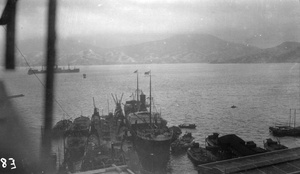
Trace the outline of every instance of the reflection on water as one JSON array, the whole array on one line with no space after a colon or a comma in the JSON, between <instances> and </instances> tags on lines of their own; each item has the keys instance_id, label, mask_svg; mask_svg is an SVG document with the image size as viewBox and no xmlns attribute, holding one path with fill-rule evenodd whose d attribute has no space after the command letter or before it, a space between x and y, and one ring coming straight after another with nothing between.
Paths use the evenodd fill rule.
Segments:
<instances>
[{"instance_id":1,"label":"reflection on water","mask_svg":"<svg viewBox=\"0 0 300 174\"><path fill-rule=\"evenodd\" d=\"M214 132L218 132L222 135L232 133L236 134L245 140L252 140L262 147L263 140L270 137L268 127L277 122L288 122L289 108L299 108L300 103L299 90L299 65L291 64L236 64L232 65L202 64L166 64L162 65L116 65L102 66L80 67L81 72L74 74L56 74L55 96L63 110L55 103L55 123L61 119L70 117L75 118L81 115L92 116L93 104L92 98L94 97L98 108L105 114L114 107L111 93L120 95L124 93L124 101L129 99L136 86L136 76L133 72L137 69L141 72L145 72L151 69L152 73L153 96L156 104L156 108L168 122L170 126L180 124L184 122L191 122L197 125L197 130L189 130L200 144L204 147L204 140L206 136ZM12 99L21 114L23 122L27 127L30 133L30 140L34 142L36 151L39 152L40 136L40 129L43 112L43 87L35 77L27 75L27 68L21 68L13 73L6 73L2 75L8 91L11 95L24 93L24 97ZM168 172L173 173L196 173L194 167L185 154L170 157ZM281 143L291 147L299 146L300 142L298 138L285 137L280 139ZM141 73L138 86L147 94L149 90L149 79ZM54 152L62 149L54 147ZM37 75L43 80L43 74ZM83 78L82 73L88 75ZM231 108L232 104L238 108Z\"/></svg>"}]
</instances>

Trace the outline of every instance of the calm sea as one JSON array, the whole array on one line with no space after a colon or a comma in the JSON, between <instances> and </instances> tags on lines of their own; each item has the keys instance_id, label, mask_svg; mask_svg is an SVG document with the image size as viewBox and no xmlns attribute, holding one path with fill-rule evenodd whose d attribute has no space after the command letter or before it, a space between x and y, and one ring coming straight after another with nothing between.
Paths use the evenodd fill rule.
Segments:
<instances>
[{"instance_id":1,"label":"calm sea","mask_svg":"<svg viewBox=\"0 0 300 174\"><path fill-rule=\"evenodd\" d=\"M90 116L93 112L93 96L98 108L105 114L115 108L111 94L116 95L120 98L123 93L123 102L129 99L136 88L136 77L135 70L139 70L139 87L145 94L149 96L149 77L145 76L144 72L151 70L152 74L152 93L157 109L168 122L170 126L185 123L193 123L197 124L197 129L191 131L201 145L205 145L204 138L214 132L222 134L235 134L248 141L252 140L259 146L263 147L263 140L271 137L267 128L279 122L288 123L290 108L300 108L300 68L298 64L166 64L158 65L153 64L149 65L121 65L87 66L80 67L80 73L68 74L56 74L55 97L59 105L55 102L55 123L63 118L75 118L81 115ZM5 82L6 88L10 95L24 94L24 97L12 99L20 114L24 123L29 131L31 141L36 145L35 150L39 152L40 136L40 128L42 124L44 87L34 75L27 75L27 68L21 68L14 72L1 72L1 79ZM196 173L195 168L185 154L170 157L169 173ZM300 139L289 137L280 138L281 143L291 147L300 146ZM44 74L38 74L39 79L44 83ZM83 78L83 73L87 74L87 78ZM232 104L238 108L231 109Z\"/></svg>"}]
</instances>

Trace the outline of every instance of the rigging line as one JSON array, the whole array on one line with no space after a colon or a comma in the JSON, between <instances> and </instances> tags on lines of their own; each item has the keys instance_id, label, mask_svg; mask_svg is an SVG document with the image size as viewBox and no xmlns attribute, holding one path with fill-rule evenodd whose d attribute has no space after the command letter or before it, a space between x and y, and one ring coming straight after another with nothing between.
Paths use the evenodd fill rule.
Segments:
<instances>
[{"instance_id":1,"label":"rigging line","mask_svg":"<svg viewBox=\"0 0 300 174\"><path fill-rule=\"evenodd\" d=\"M15 46L16 48L20 54L23 58L28 67L31 68L31 67L23 53L21 51L17 46L16 44ZM54 98L54 100L64 113L70 118L72 118L63 108L60 103L55 99L57 98ZM34 71L33 73L34 75L38 80L45 89L45 86L41 80L40 79ZM4 29L6 32L6 28L3 26L2 26Z\"/></svg>"}]
</instances>

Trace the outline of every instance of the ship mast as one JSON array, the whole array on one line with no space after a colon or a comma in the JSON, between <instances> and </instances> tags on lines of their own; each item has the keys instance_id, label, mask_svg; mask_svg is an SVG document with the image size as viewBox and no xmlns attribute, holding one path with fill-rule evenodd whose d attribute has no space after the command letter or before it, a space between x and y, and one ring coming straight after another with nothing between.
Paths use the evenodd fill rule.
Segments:
<instances>
[{"instance_id":1,"label":"ship mast","mask_svg":"<svg viewBox=\"0 0 300 174\"><path fill-rule=\"evenodd\" d=\"M152 106L152 102L151 89L151 69L148 73L150 76L150 127L152 123L152 114L151 110Z\"/></svg>"},{"instance_id":2,"label":"ship mast","mask_svg":"<svg viewBox=\"0 0 300 174\"><path fill-rule=\"evenodd\" d=\"M138 75L138 69L136 73L137 73L137 98L138 110L139 112L139 105L140 107L139 100L139 88Z\"/></svg>"},{"instance_id":3,"label":"ship mast","mask_svg":"<svg viewBox=\"0 0 300 174\"><path fill-rule=\"evenodd\" d=\"M137 70L133 72L137 74L137 93L136 91L137 97L136 95L137 99L137 111L139 111L139 105L140 107L139 100L139 87L138 83L139 85L138 80L138 70Z\"/></svg>"}]
</instances>

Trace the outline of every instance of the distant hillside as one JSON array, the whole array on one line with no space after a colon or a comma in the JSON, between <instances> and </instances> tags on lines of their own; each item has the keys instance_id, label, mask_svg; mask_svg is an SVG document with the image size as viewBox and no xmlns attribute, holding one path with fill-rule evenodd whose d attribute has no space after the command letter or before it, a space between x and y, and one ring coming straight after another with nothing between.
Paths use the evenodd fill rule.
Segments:
<instances>
[{"instance_id":1,"label":"distant hillside","mask_svg":"<svg viewBox=\"0 0 300 174\"><path fill-rule=\"evenodd\" d=\"M271 63L294 62L299 62L300 52L300 43L294 42L286 42L273 48L261 49L251 46L224 41L214 36L205 34L188 34L186 35L177 35L166 39L119 47L107 49L101 48L100 46L74 39L60 39L57 46L57 64L62 65L92 65L115 64L133 64L156 63ZM45 44L42 39L31 39L19 43L19 47L31 65L40 65L44 64L44 50ZM19 65L26 65L20 54L18 60Z\"/></svg>"},{"instance_id":2,"label":"distant hillside","mask_svg":"<svg viewBox=\"0 0 300 174\"><path fill-rule=\"evenodd\" d=\"M105 50L99 47L88 43L84 43L78 40L72 39L61 39L57 44L56 48L58 49L56 54L57 60L56 60L58 65L86 65L103 64L103 57L101 53ZM27 60L32 66L41 65L45 65L45 48L46 44L44 39L29 39L25 41L22 41L18 44L20 49L25 56ZM26 66L25 62L20 54L17 51L18 64L22 66ZM96 50L99 54L92 50Z\"/></svg>"},{"instance_id":3,"label":"distant hillside","mask_svg":"<svg viewBox=\"0 0 300 174\"><path fill-rule=\"evenodd\" d=\"M198 34L192 35L178 35L167 39L134 45L116 48L111 49L106 52L105 58L114 62L119 62L120 61L128 63L205 63L214 62L225 61L249 54L257 53L261 51L259 48L237 44L225 41L218 38L210 35Z\"/></svg>"},{"instance_id":4,"label":"distant hillside","mask_svg":"<svg viewBox=\"0 0 300 174\"><path fill-rule=\"evenodd\" d=\"M271 48L265 49L260 52L255 54L251 54L226 61L220 63L291 63L300 62L300 43L296 42L285 42L273 48Z\"/></svg>"}]
</instances>

